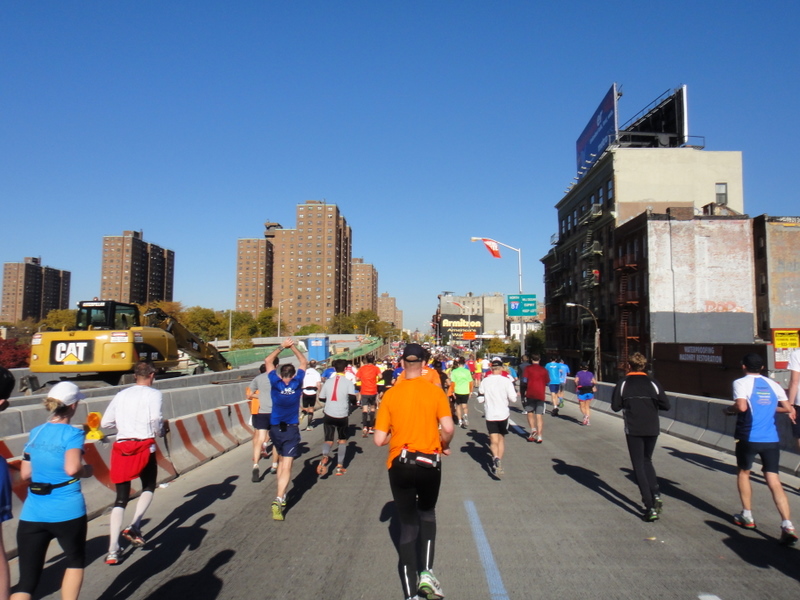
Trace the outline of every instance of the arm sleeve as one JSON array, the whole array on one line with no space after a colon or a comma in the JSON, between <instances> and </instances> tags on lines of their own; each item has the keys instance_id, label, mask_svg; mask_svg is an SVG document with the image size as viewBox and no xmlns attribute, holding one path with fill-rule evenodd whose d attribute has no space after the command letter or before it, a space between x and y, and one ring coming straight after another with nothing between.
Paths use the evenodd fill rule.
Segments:
<instances>
[{"instance_id":1,"label":"arm sleeve","mask_svg":"<svg viewBox=\"0 0 800 600\"><path fill-rule=\"evenodd\" d=\"M657 403L659 410L665 411L670 409L670 402L662 386L657 382L653 379L653 384L657 392Z\"/></svg>"},{"instance_id":2,"label":"arm sleeve","mask_svg":"<svg viewBox=\"0 0 800 600\"><path fill-rule=\"evenodd\" d=\"M622 380L616 384L612 394L611 407L614 412L619 412L623 408L623 404L622 391L624 386L625 380Z\"/></svg>"}]
</instances>

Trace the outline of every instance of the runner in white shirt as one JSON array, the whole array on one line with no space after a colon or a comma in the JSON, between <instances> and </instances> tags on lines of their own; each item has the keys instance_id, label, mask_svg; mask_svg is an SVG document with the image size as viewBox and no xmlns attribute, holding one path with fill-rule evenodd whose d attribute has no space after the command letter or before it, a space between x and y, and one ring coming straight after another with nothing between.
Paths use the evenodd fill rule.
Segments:
<instances>
[{"instance_id":1,"label":"runner in white shirt","mask_svg":"<svg viewBox=\"0 0 800 600\"><path fill-rule=\"evenodd\" d=\"M510 378L502 374L503 364L501 359L497 358L491 361L491 373L483 379L479 387L478 396L478 402L485 403L485 417L490 439L490 443L492 454L492 471L498 478L505 472L500 462L504 454L504 437L508 431L508 420L510 415L509 404L517 402L517 395L516 390Z\"/></svg>"},{"instance_id":2,"label":"runner in white shirt","mask_svg":"<svg viewBox=\"0 0 800 600\"><path fill-rule=\"evenodd\" d=\"M790 382L788 390L788 402L794 407L796 420L792 427L793 436L797 439L798 448L800 449L800 395L798 392L800 388L800 349L796 349L790 355L788 363L788 368L790 372Z\"/></svg>"},{"instance_id":3,"label":"runner in white shirt","mask_svg":"<svg viewBox=\"0 0 800 600\"><path fill-rule=\"evenodd\" d=\"M314 412L318 395L322 385L320 373L316 369L317 361L310 361L303 380L303 391L301 401L301 412L306 415L306 427L302 430L309 430L313 429L313 424Z\"/></svg>"},{"instance_id":4,"label":"runner in white shirt","mask_svg":"<svg viewBox=\"0 0 800 600\"><path fill-rule=\"evenodd\" d=\"M156 449L155 436L164 436L164 426L162 416L162 392L151 387L155 377L155 369L151 363L139 362L134 369L136 384L119 392L111 401L101 421L102 428L117 427L116 440L112 449L110 479L116 486L116 499L111 511L109 551L105 563L111 565L119 564L119 537L126 507L130 498L131 480L137 477L141 479L142 491L137 501L132 523L120 533L135 547L143 547L145 542L140 530L141 520L152 501L157 479Z\"/></svg>"}]
</instances>

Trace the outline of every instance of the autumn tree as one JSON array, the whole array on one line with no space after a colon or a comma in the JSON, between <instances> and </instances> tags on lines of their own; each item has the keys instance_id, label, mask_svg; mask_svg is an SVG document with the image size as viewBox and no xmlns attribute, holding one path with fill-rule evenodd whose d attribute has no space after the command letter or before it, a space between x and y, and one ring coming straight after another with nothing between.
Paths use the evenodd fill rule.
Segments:
<instances>
[{"instance_id":1,"label":"autumn tree","mask_svg":"<svg viewBox=\"0 0 800 600\"><path fill-rule=\"evenodd\" d=\"M0 339L0 365L8 369L13 368L27 367L29 365L30 347L28 344L21 343L16 339Z\"/></svg>"}]
</instances>

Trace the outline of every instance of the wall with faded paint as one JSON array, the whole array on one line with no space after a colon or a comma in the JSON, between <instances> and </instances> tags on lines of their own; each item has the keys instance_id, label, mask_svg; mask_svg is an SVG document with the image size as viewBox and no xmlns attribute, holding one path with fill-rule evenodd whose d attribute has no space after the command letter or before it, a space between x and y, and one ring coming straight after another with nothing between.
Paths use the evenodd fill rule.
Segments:
<instances>
[{"instance_id":1,"label":"wall with faded paint","mask_svg":"<svg viewBox=\"0 0 800 600\"><path fill-rule=\"evenodd\" d=\"M754 272L752 253L752 231L749 219L711 219L673 220L648 220L648 262L651 342L702 343L753 343L755 327Z\"/></svg>"},{"instance_id":2,"label":"wall with faded paint","mask_svg":"<svg viewBox=\"0 0 800 600\"><path fill-rule=\"evenodd\" d=\"M800 218L795 223L787 216L787 222L770 221L766 223L767 258L768 262L770 327L775 328L800 328Z\"/></svg>"},{"instance_id":3,"label":"wall with faded paint","mask_svg":"<svg viewBox=\"0 0 800 600\"><path fill-rule=\"evenodd\" d=\"M708 151L689 148L617 148L612 150L615 188L617 223L622 223L651 207L654 212L664 214L669 207L692 206L698 208L716 202L716 183L728 183L728 207L740 213L744 212L742 165L742 153L737 151Z\"/></svg>"}]
</instances>

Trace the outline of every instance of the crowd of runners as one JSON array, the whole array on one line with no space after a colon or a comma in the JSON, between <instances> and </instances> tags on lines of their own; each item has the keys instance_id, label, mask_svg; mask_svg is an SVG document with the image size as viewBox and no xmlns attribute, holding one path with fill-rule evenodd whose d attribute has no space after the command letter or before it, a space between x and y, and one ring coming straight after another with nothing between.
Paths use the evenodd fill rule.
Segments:
<instances>
[{"instance_id":1,"label":"crowd of runners","mask_svg":"<svg viewBox=\"0 0 800 600\"><path fill-rule=\"evenodd\" d=\"M436 532L435 510L440 488L442 457L450 453L450 442L457 427L469 428L469 400L482 407L488 441L487 468L497 480L504 476L503 458L513 405L519 404L528 428L516 425L516 433L537 444L542 444L547 404L553 417L564 407L564 385L572 377L583 426L589 427L597 380L586 363L574 374L559 357L524 356L517 366L498 356L434 355L418 344L407 343L399 356L380 359L370 356L354 361L334 358L326 369L305 357L290 337L268 355L246 391L253 426L252 483L260 483L268 473L276 475L276 496L270 507L273 520L284 521L294 460L301 456L302 433L322 426L323 438L316 474L347 474L351 413L361 414L361 438L372 438L377 446L389 445L387 464L390 487L400 523L399 558L405 599L444 599L442 587L433 572ZM11 597L8 564L0 560L0 599L26 600L32 597L41 576L49 541L57 539L67 558L61 589L62 599L78 599L83 578L87 520L79 479L93 476L90 466L83 464L83 433L69 423L84 396L75 384L63 381L52 388L44 402L50 416L45 424L31 430L20 472L30 483L17 531L20 579ZM152 387L155 370L144 361L135 368L136 385L117 393L103 416L102 427L116 427L110 473L117 495L109 516L110 535L106 565L120 564L120 536L137 548L146 544L139 524L153 499L156 484L155 439L167 430L161 411L161 392ZM781 544L792 545L798 541L779 476L779 440L774 418L784 412L793 423L795 437L800 440L800 426L796 422L800 368L800 350L793 353L789 365L792 376L788 395L772 380L760 374L764 365L760 355L749 354L742 359L743 377L733 384L733 402L724 412L737 417L736 440L737 483L743 510L732 517L735 524L748 530L756 527L751 504L750 476L754 458L760 457L765 478L781 520ZM630 372L614 386L610 408L623 413L624 431L635 479L641 493L645 521L657 521L664 507L652 459L660 429L658 413L669 409L669 400L661 385L646 373L646 358L637 352L630 358ZM11 488L4 462L0 464L0 524L11 517ZM0 412L6 407L15 382L10 373L0 367ZM133 480L139 478L143 486L127 528L122 526ZM284 349L292 350L294 360L280 364L278 356Z\"/></svg>"}]
</instances>

